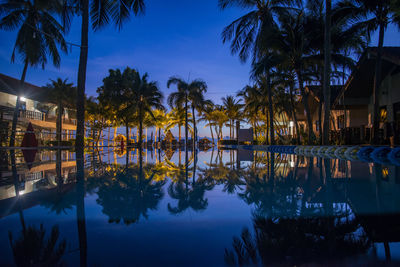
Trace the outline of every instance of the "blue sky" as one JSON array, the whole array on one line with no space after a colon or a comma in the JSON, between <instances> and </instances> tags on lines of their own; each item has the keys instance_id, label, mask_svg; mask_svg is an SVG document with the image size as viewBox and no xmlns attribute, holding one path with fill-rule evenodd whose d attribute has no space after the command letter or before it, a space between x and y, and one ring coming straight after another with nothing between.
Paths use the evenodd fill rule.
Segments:
<instances>
[{"instance_id":1,"label":"blue sky","mask_svg":"<svg viewBox=\"0 0 400 267\"><path fill-rule=\"evenodd\" d=\"M233 8L222 11L217 7L217 0L192 1L184 0L152 0L146 1L146 11L144 16L132 17L119 32L114 26L109 26L98 32L91 31L89 37L89 54L86 89L88 95L95 95L97 87L102 84L102 80L107 74L109 69L131 67L138 69L142 73L147 72L152 80L157 81L166 98L174 89L167 89L166 82L170 76L177 75L183 78L202 78L207 82L208 86L207 98L211 99L216 103L220 103L220 98L229 94L234 94L249 82L249 64L241 64L237 56L230 55L229 45L221 42L221 32L223 28L235 19L244 14L244 10ZM73 46L70 53L62 56L61 66L58 70L48 63L45 70L28 68L26 80L40 86L57 77L67 78L76 84L79 56L79 48ZM0 72L14 77L19 78L23 67L21 62L9 63L16 33L0 31ZM66 39L70 42L80 44L80 19L76 18ZM399 32L389 27L385 40L385 45L400 46ZM200 135L209 135L209 130L199 126ZM373 45L377 39L373 38ZM225 131L224 135L230 132Z\"/></svg>"}]
</instances>

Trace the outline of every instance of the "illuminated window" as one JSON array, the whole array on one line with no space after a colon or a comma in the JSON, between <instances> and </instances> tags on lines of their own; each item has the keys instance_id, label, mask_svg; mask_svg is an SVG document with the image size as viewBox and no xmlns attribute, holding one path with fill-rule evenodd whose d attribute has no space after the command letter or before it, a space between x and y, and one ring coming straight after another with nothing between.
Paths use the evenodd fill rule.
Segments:
<instances>
[{"instance_id":1,"label":"illuminated window","mask_svg":"<svg viewBox=\"0 0 400 267\"><path fill-rule=\"evenodd\" d=\"M380 122L385 123L387 122L387 111L386 107L382 107L384 108L380 108Z\"/></svg>"}]
</instances>

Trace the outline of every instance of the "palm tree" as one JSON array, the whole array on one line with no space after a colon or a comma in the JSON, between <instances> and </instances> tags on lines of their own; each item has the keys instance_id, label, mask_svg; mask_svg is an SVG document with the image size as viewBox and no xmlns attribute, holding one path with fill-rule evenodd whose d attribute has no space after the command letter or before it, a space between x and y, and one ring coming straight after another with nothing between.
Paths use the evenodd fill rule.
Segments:
<instances>
[{"instance_id":1,"label":"palm tree","mask_svg":"<svg viewBox=\"0 0 400 267\"><path fill-rule=\"evenodd\" d=\"M62 259L66 251L67 243L65 239L59 240L60 234L58 224L52 227L50 235L46 239L46 231L42 223L39 229L33 226L29 226L27 229L22 231L22 235L18 239L14 240L11 230L9 233L9 239L14 259L16 266L64 266Z\"/></svg>"},{"instance_id":2,"label":"palm tree","mask_svg":"<svg viewBox=\"0 0 400 267\"><path fill-rule=\"evenodd\" d=\"M162 130L166 127L167 123L168 122L166 112L165 114L164 110L160 110L156 109L157 110L153 110L153 114L155 118L155 123L154 121L155 129L155 143L157 143L157 133L158 135L159 142L161 142L161 130Z\"/></svg>"},{"instance_id":3,"label":"palm tree","mask_svg":"<svg viewBox=\"0 0 400 267\"><path fill-rule=\"evenodd\" d=\"M143 121L146 114L149 114L155 121L155 117L152 111L152 109L164 110L165 108L162 104L163 98L163 94L159 89L156 82L152 81L148 81L148 75L146 72L142 77L137 70L134 75L135 77L133 87L133 98L137 104L133 108L138 115L139 123L139 147L141 148L142 143L143 129Z\"/></svg>"},{"instance_id":4,"label":"palm tree","mask_svg":"<svg viewBox=\"0 0 400 267\"><path fill-rule=\"evenodd\" d=\"M168 97L168 103L171 107L175 106L177 107L184 108L185 112L185 145L188 146L188 132L189 128L188 123L188 102L193 99L189 99L191 98L201 100L202 96L198 96L207 91L207 86L205 82L199 79L194 80L190 82L186 82L180 78L175 76L170 78L167 82L168 89L174 83L177 87L178 91L170 94ZM197 103L191 105L194 109L196 107Z\"/></svg>"},{"instance_id":5,"label":"palm tree","mask_svg":"<svg viewBox=\"0 0 400 267\"><path fill-rule=\"evenodd\" d=\"M255 62L259 54L261 48L265 46L267 41L264 36L268 36L272 29L276 27L275 17L291 8L288 4L289 3L301 4L301 1L293 0L257 0L252 1L234 0L219 0L219 7L223 10L229 7L236 6L250 11L246 14L232 22L232 23L223 29L222 36L223 42L231 41L231 52L234 54L238 53L241 60L245 62L250 54L252 54L253 63Z\"/></svg>"},{"instance_id":6,"label":"palm tree","mask_svg":"<svg viewBox=\"0 0 400 267\"><path fill-rule=\"evenodd\" d=\"M393 24L400 29L400 21L399 2L396 0L345 0L338 3L339 6L344 14L351 17L355 21L353 27L366 29L367 33L368 39L372 33L378 30L378 35L379 33L375 70L375 81L373 89L373 102L374 106L373 115L373 143L376 144L380 141L378 140L379 122L379 111L380 105L379 101L382 65L382 58L385 32L389 24Z\"/></svg>"},{"instance_id":7,"label":"palm tree","mask_svg":"<svg viewBox=\"0 0 400 267\"><path fill-rule=\"evenodd\" d=\"M205 100L204 97L204 93L208 92L207 91L207 86L205 82L199 82L197 86L194 86L190 87L189 95L188 97L191 102L192 115L193 123L193 145L195 146L197 139L197 133L196 120L195 111L201 111L204 106L208 104L209 104L209 100Z\"/></svg>"},{"instance_id":8,"label":"palm tree","mask_svg":"<svg viewBox=\"0 0 400 267\"><path fill-rule=\"evenodd\" d=\"M213 109L214 111L214 105L210 100L201 110L201 114L200 121L202 121L206 122L206 123L205 127L209 127L211 135L212 141L213 139L213 144L215 143L214 141L214 137L212 127L215 126L214 121L215 121L214 116Z\"/></svg>"},{"instance_id":9,"label":"palm tree","mask_svg":"<svg viewBox=\"0 0 400 267\"><path fill-rule=\"evenodd\" d=\"M45 86L46 92L46 97L49 102L57 103L57 112L56 133L58 146L61 146L62 136L62 117L64 113L65 108L74 108L74 99L76 99L76 87L73 86L73 83L68 83L66 79L62 80L60 77L56 80L49 80L52 82Z\"/></svg>"},{"instance_id":10,"label":"palm tree","mask_svg":"<svg viewBox=\"0 0 400 267\"><path fill-rule=\"evenodd\" d=\"M229 129L230 127L230 139L234 139L234 121L239 119L240 118L241 108L244 106L240 103L242 99L236 100L234 96L230 95L226 97L221 98L228 117L230 122Z\"/></svg>"},{"instance_id":11,"label":"palm tree","mask_svg":"<svg viewBox=\"0 0 400 267\"><path fill-rule=\"evenodd\" d=\"M39 0L41 1L25 0L21 1L7 0L0 4L0 29L8 30L12 31L18 29L17 38L13 50L11 58L12 64L15 60L16 54L20 55L24 65L19 87L15 93L17 96L16 104L13 115L12 128L9 145L11 147L15 147L15 139L20 103L20 99L23 89L28 66L35 67L40 65L43 69L47 62L47 56L51 57L53 65L57 67L60 65L60 56L57 46L64 52L67 53L67 47L63 35L64 29L53 16L58 7L59 1L51 1Z\"/></svg>"},{"instance_id":12,"label":"palm tree","mask_svg":"<svg viewBox=\"0 0 400 267\"><path fill-rule=\"evenodd\" d=\"M313 31L311 31L313 24L309 22L307 15L304 10L295 12L287 13L279 17L280 27L280 35L282 35L274 40L278 42L275 46L279 47L280 54L284 56L282 64L289 67L293 70L297 77L298 87L299 87L305 112L307 122L308 134L308 143L311 144L314 138L314 134L312 124L312 120L309 105L309 92L305 90L304 83L304 77L306 68L308 61L308 56L311 51L313 38L312 40Z\"/></svg>"},{"instance_id":13,"label":"palm tree","mask_svg":"<svg viewBox=\"0 0 400 267\"><path fill-rule=\"evenodd\" d=\"M195 98L199 98L199 95L206 91L207 86L205 82L199 79L194 80L190 82L186 82L182 79L175 76L168 78L167 85L168 89L174 83L177 87L177 92L171 93L168 97L168 103L171 107L175 107L184 108L185 112L185 146L189 145L188 144L188 102L191 100L190 97ZM194 109L197 106L192 104Z\"/></svg>"},{"instance_id":14,"label":"palm tree","mask_svg":"<svg viewBox=\"0 0 400 267\"><path fill-rule=\"evenodd\" d=\"M322 143L325 145L329 145L330 120L330 113L331 93L330 86L331 78L330 74L331 70L331 14L332 4L331 0L325 0L325 10L326 8L325 17L325 27L324 58L324 71L323 94L325 103L324 108L324 117L323 134Z\"/></svg>"},{"instance_id":15,"label":"palm tree","mask_svg":"<svg viewBox=\"0 0 400 267\"><path fill-rule=\"evenodd\" d=\"M81 16L81 36L80 53L78 74L77 83L77 118L76 147L81 149L84 145L84 125L85 103L85 88L88 52L89 17L92 23L92 29L96 31L101 29L111 22L114 22L118 29L121 29L124 22L128 20L132 11L136 15L144 13L145 6L143 0L91 0L79 1L72 0L68 1L64 1L64 6L61 13L65 24L68 28L71 22L71 16L76 15Z\"/></svg>"},{"instance_id":16,"label":"palm tree","mask_svg":"<svg viewBox=\"0 0 400 267\"><path fill-rule=\"evenodd\" d=\"M154 119L152 108L164 110L164 106L162 104L163 96L157 85L157 83L153 81L149 82L147 73L141 76L138 71L127 67L122 73L120 69L113 70L109 70L109 76L103 79L103 86L99 87L97 91L98 92L100 101L108 101L117 111L117 116L123 120L126 126L126 135L129 136L129 126L136 121L139 123L139 146L141 148L143 132L143 122L147 113Z\"/></svg>"},{"instance_id":17,"label":"palm tree","mask_svg":"<svg viewBox=\"0 0 400 267\"><path fill-rule=\"evenodd\" d=\"M178 108L173 108L167 115L167 125L165 130L167 131L171 129L176 126L178 126L178 141L180 144L181 140L181 127L184 125L185 121L185 112L183 108ZM191 115L189 112L188 117L190 120Z\"/></svg>"}]
</instances>

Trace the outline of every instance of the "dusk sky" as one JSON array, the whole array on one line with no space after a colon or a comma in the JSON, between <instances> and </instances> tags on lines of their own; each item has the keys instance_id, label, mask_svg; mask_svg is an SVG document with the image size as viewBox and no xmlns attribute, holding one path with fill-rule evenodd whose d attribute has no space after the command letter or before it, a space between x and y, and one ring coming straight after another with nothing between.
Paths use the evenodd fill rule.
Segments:
<instances>
[{"instance_id":1,"label":"dusk sky","mask_svg":"<svg viewBox=\"0 0 400 267\"><path fill-rule=\"evenodd\" d=\"M146 7L145 15L133 17L125 24L120 32L113 26L109 26L98 32L91 31L89 35L89 56L87 74L86 91L88 95L95 95L96 89L102 84L102 80L107 74L109 69L130 67L138 69L140 73L148 73L151 80L157 81L166 98L175 88L167 89L166 82L170 76L177 75L187 79L201 78L207 82L208 90L206 97L219 104L222 96L234 94L249 82L249 64L241 64L237 56L232 56L228 44L223 44L221 38L222 29L235 19L244 14L245 10L233 8L223 11L219 10L216 0L191 1L185 0L153 0L145 1ZM29 68L25 81L41 86L46 84L50 79L67 78L72 82L76 83L79 58L79 48L73 46L69 54L62 56L61 66L58 70L48 63L45 70ZM21 61L11 64L10 59L17 32L10 32L0 31L0 72L19 79L23 68ZM80 44L80 19L75 17L70 33L66 37L67 41ZM395 29L389 27L385 40L385 45L400 46L399 32ZM209 130L199 126L200 136L209 135ZM377 43L374 36L372 44ZM224 135L229 132L225 130Z\"/></svg>"}]
</instances>

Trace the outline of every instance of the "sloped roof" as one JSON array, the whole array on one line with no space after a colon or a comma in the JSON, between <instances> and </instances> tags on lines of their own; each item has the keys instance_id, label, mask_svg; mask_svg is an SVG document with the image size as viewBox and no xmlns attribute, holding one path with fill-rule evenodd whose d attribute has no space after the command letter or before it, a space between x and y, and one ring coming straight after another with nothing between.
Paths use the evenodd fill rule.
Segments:
<instances>
[{"instance_id":1,"label":"sloped roof","mask_svg":"<svg viewBox=\"0 0 400 267\"><path fill-rule=\"evenodd\" d=\"M320 99L320 94L322 94L322 90L323 90L321 85L307 85L306 87L310 92L316 99L319 103ZM334 102L338 96L341 91L343 87L343 85L330 85L331 93L331 104L332 106Z\"/></svg>"},{"instance_id":2,"label":"sloped roof","mask_svg":"<svg viewBox=\"0 0 400 267\"><path fill-rule=\"evenodd\" d=\"M333 104L334 106L339 104L339 101L341 97L359 98L365 98L371 96L374 86L375 68L377 51L377 47L369 47L364 51L351 75L342 89L338 94ZM394 67L400 67L400 47L383 47L382 59L382 70L381 81L392 71Z\"/></svg>"},{"instance_id":3,"label":"sloped roof","mask_svg":"<svg viewBox=\"0 0 400 267\"><path fill-rule=\"evenodd\" d=\"M23 88L20 87L20 80L3 74L0 74L0 92L2 92L14 95L18 95L23 96L29 99L40 101L41 98L44 94L44 89L40 87L27 82L25 82Z\"/></svg>"}]
</instances>

